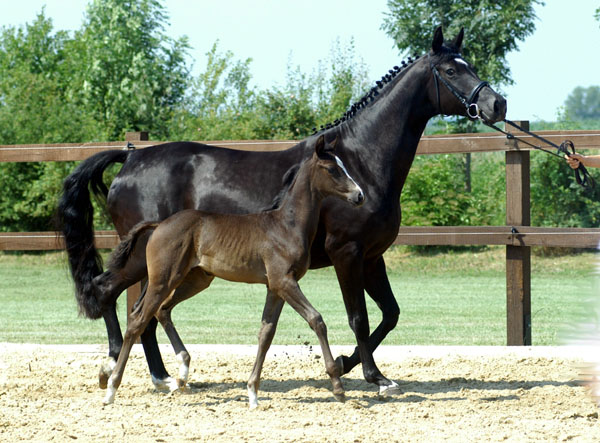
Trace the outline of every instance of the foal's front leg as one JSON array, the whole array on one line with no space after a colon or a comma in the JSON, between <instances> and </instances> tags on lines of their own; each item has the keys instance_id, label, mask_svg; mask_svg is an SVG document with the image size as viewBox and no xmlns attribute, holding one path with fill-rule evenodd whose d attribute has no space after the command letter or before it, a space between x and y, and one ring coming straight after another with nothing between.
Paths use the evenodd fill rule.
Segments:
<instances>
[{"instance_id":1,"label":"foal's front leg","mask_svg":"<svg viewBox=\"0 0 600 443\"><path fill-rule=\"evenodd\" d=\"M250 409L254 409L258 406L257 393L259 388L261 372L266 355L276 331L277 323L285 301L268 289L265 305L263 311L261 328L259 333L259 337L257 355L252 372L247 385L248 389L249 405Z\"/></svg>"},{"instance_id":2,"label":"foal's front leg","mask_svg":"<svg viewBox=\"0 0 600 443\"><path fill-rule=\"evenodd\" d=\"M332 355L327 337L327 328L320 313L316 310L304 295L300 289L296 280L291 276L287 276L273 283L269 278L270 289L282 298L307 321L309 325L315 332L319 340L323 355L326 371L330 377L332 384L334 397L339 401L345 401L345 392L340 378L341 374L341 370L336 364Z\"/></svg>"}]
</instances>

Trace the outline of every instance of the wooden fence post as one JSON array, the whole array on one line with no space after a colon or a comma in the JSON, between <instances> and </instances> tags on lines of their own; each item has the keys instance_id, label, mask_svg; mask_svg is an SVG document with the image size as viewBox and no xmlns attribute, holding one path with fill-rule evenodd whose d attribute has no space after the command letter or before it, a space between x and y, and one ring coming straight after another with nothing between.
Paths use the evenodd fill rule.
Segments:
<instances>
[{"instance_id":1,"label":"wooden fence post","mask_svg":"<svg viewBox=\"0 0 600 443\"><path fill-rule=\"evenodd\" d=\"M129 315L131 312L135 303L141 295L141 283L139 282L132 286L127 289L127 320L129 323ZM127 132L125 137L125 141L133 142L138 141L148 141L148 132Z\"/></svg>"},{"instance_id":2,"label":"wooden fence post","mask_svg":"<svg viewBox=\"0 0 600 443\"><path fill-rule=\"evenodd\" d=\"M506 250L507 317L507 346L531 345L531 248L527 246L517 246L507 245ZM508 226L530 226L530 151L506 151L506 222ZM516 123L524 129L529 130L529 121L521 121ZM508 129L509 133L516 131Z\"/></svg>"}]
</instances>

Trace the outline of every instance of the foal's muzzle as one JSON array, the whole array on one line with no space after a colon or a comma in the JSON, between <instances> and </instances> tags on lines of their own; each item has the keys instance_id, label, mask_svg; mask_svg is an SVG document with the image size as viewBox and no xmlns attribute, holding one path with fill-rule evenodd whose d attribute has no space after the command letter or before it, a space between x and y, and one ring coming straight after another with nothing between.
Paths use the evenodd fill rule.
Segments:
<instances>
[{"instance_id":1,"label":"foal's muzzle","mask_svg":"<svg viewBox=\"0 0 600 443\"><path fill-rule=\"evenodd\" d=\"M348 197L348 201L354 205L355 206L360 206L364 203L365 199L365 196L363 192L359 187L356 192L352 192Z\"/></svg>"}]
</instances>

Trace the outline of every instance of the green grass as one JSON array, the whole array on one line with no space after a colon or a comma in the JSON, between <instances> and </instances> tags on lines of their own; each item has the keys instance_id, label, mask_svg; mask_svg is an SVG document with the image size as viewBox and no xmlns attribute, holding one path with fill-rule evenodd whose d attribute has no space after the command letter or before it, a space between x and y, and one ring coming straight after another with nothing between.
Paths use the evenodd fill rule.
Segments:
<instances>
[{"instance_id":1,"label":"green grass","mask_svg":"<svg viewBox=\"0 0 600 443\"><path fill-rule=\"evenodd\" d=\"M506 340L506 298L504 262L504 247L491 247L483 250L422 255L407 252L406 248L395 248L386 254L389 278L402 311L398 325L383 342L389 345L504 345ZM0 342L71 343L106 343L106 334L103 321L90 321L79 316L63 254L0 254ZM594 283L592 273L596 260L595 253L586 252L580 254L549 257L532 256L532 336L534 345L561 345L561 331L579 322L586 309L584 301L593 295ZM235 284L216 279L209 289L176 307L172 316L185 343L230 343L255 344L266 291L262 285ZM349 327L340 291L332 268L309 272L300 282L303 291L323 316L328 326L329 339L332 344L355 344L355 339ZM284 306L274 344L318 344L316 337L309 327L289 306ZM371 330L380 322L381 315L374 303L367 297ZM121 296L119 306L119 315L124 325L125 296ZM159 326L159 342L168 343L167 339Z\"/></svg>"}]
</instances>

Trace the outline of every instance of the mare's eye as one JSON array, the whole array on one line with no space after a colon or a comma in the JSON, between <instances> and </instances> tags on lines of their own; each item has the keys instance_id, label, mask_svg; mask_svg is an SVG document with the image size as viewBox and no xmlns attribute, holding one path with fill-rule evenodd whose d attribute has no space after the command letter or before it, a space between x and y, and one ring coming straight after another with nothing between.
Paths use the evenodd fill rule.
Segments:
<instances>
[{"instance_id":1,"label":"mare's eye","mask_svg":"<svg viewBox=\"0 0 600 443\"><path fill-rule=\"evenodd\" d=\"M333 174L332 175L337 173L337 168L333 167L328 167L327 170L329 174Z\"/></svg>"},{"instance_id":2,"label":"mare's eye","mask_svg":"<svg viewBox=\"0 0 600 443\"><path fill-rule=\"evenodd\" d=\"M449 76L451 76L455 75L456 71L454 69L450 68L446 70L446 74Z\"/></svg>"}]
</instances>

